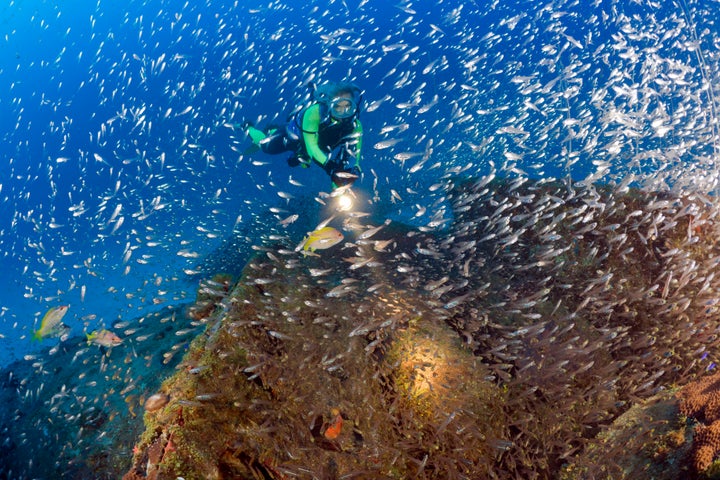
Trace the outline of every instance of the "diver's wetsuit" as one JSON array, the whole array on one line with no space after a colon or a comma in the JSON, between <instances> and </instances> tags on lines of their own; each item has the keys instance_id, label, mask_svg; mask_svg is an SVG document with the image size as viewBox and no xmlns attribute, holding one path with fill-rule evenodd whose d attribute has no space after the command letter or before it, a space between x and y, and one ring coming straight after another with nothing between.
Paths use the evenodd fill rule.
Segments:
<instances>
[{"instance_id":1,"label":"diver's wetsuit","mask_svg":"<svg viewBox=\"0 0 720 480\"><path fill-rule=\"evenodd\" d=\"M268 135L256 142L265 153L272 154L277 154L288 151L294 152L301 162L313 160L322 166L326 163L328 156L326 152L329 152L342 143L347 142L349 148L358 161L362 143L362 125L359 119L337 120L326 114L326 120L321 118L322 105L316 103L295 115L284 128L280 128L275 131L270 131ZM251 126L250 129L258 130ZM250 132L251 137L255 136Z\"/></svg>"},{"instance_id":2,"label":"diver's wetsuit","mask_svg":"<svg viewBox=\"0 0 720 480\"><path fill-rule=\"evenodd\" d=\"M349 155L355 159L354 171L359 171L359 164L363 131L361 122L357 117L357 111L347 118L338 119L329 113L329 108L325 102L316 102L293 116L285 127L270 130L267 134L260 130L250 126L247 131L253 142L261 148L263 152L270 154L277 154L288 151L295 152L287 161L292 166L302 165L309 166L310 161L315 161L331 176L339 170L328 168L329 153L339 146L343 146ZM333 177L333 187L337 187L337 178Z\"/></svg>"}]
</instances>

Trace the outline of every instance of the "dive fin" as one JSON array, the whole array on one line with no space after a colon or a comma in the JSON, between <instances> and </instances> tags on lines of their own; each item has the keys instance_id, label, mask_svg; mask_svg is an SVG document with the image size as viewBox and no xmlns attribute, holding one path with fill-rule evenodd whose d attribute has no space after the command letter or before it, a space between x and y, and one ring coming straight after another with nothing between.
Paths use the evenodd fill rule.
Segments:
<instances>
[{"instance_id":1,"label":"dive fin","mask_svg":"<svg viewBox=\"0 0 720 480\"><path fill-rule=\"evenodd\" d=\"M259 151L260 150L260 146L256 144L252 144L241 153L244 155L250 155L255 153Z\"/></svg>"}]
</instances>

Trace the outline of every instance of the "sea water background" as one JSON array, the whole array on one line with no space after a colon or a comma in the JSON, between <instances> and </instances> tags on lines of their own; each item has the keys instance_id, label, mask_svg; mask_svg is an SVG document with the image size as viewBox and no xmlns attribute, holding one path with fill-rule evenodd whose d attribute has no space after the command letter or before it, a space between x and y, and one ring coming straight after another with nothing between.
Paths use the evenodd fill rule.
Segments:
<instances>
[{"instance_id":1,"label":"sea water background","mask_svg":"<svg viewBox=\"0 0 720 480\"><path fill-rule=\"evenodd\" d=\"M0 278L2 364L37 349L28 338L48 307L70 304L66 321L76 335L194 297L198 276L192 274L201 260L234 234L249 246L261 242L263 235L279 231L278 220L297 212L306 231L322 218L322 213L306 208L315 194L329 187L320 169L288 169L282 157L241 155L248 142L226 125L248 118L263 126L279 120L307 99L307 81L352 79L366 91L364 178L358 185L361 209L421 225L440 224L451 216L436 183L455 175L480 175L496 170L501 175L611 182L627 179L649 188L694 188L712 194L716 187L717 122L714 93L718 86L718 2L546 2L378 2L238 2L109 1L87 2L15 1L0 9ZM390 148L372 148L387 139L402 139Z\"/></svg>"}]
</instances>

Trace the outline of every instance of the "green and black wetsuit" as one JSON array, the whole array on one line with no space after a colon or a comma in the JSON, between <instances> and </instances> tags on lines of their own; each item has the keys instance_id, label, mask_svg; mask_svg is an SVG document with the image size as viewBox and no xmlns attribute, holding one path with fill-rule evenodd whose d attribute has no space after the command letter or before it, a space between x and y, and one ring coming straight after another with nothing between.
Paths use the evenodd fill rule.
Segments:
<instances>
[{"instance_id":1,"label":"green and black wetsuit","mask_svg":"<svg viewBox=\"0 0 720 480\"><path fill-rule=\"evenodd\" d=\"M336 164L330 166L329 161L330 152L342 146L354 160L353 171L358 172L362 146L363 128L358 116L357 107L358 100L350 96L354 110L347 118L335 118L327 102L321 101L312 104L292 117L286 126L266 132L251 126L246 130L254 144L258 145L264 153L275 154L290 151L294 154L287 159L291 166L302 165L307 166L314 161L333 178L333 188L337 187L340 180L333 175L338 172ZM340 102L346 97L339 97ZM339 171L345 171L344 167Z\"/></svg>"}]
</instances>

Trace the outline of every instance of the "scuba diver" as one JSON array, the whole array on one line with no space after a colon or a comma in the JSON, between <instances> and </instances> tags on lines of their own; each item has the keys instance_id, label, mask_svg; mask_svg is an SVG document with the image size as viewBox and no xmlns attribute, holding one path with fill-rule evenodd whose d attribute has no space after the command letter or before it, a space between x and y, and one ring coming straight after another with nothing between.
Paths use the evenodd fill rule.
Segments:
<instances>
[{"instance_id":1,"label":"scuba diver","mask_svg":"<svg viewBox=\"0 0 720 480\"><path fill-rule=\"evenodd\" d=\"M362 94L358 87L348 82L328 82L316 88L313 84L309 85L313 90L313 103L291 115L285 127L270 128L266 131L255 128L251 123L245 122L242 127L255 145L267 154L277 154L289 151L294 153L286 160L291 167L302 166L307 168L315 161L331 178L333 190L339 187L351 185L359 176L361 172L359 165L363 131L359 116Z\"/></svg>"}]
</instances>

